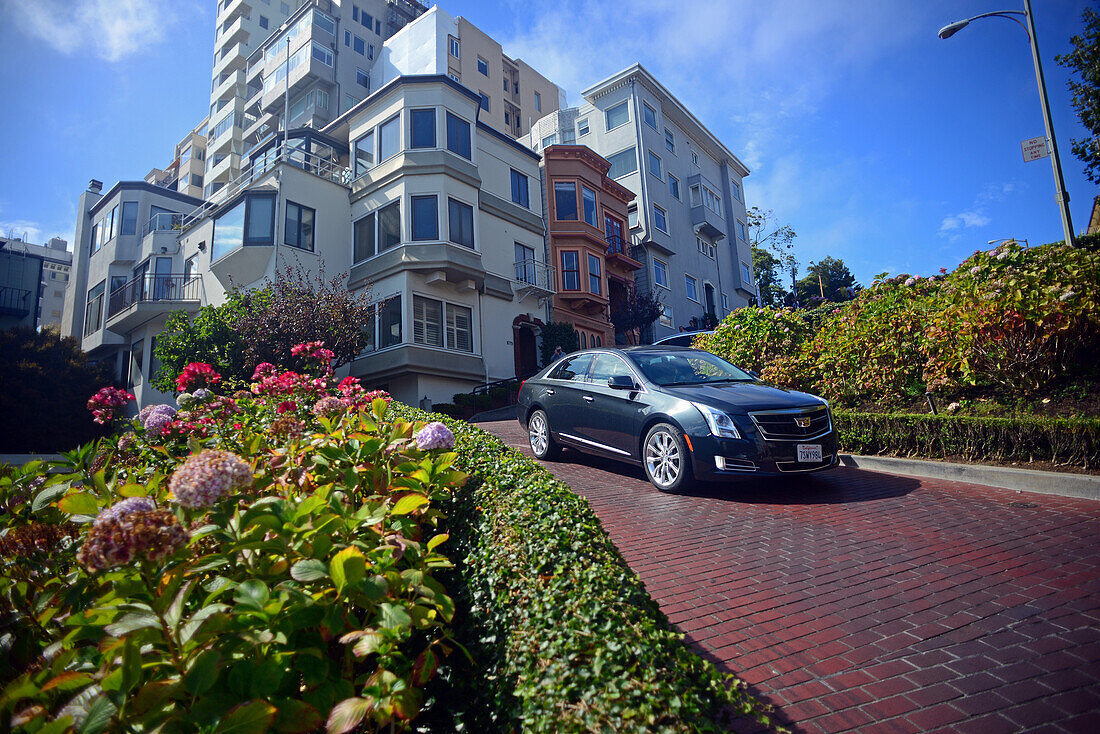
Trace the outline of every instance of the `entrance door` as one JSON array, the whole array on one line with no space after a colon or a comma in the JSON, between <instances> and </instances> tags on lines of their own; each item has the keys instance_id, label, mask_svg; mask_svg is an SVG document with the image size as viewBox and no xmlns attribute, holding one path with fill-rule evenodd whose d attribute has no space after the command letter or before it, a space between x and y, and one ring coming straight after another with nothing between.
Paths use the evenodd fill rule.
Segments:
<instances>
[{"instance_id":1,"label":"entrance door","mask_svg":"<svg viewBox=\"0 0 1100 734\"><path fill-rule=\"evenodd\" d=\"M534 330L523 325L514 330L514 346L516 375L520 376L534 373L538 368L536 337Z\"/></svg>"},{"instance_id":2,"label":"entrance door","mask_svg":"<svg viewBox=\"0 0 1100 734\"><path fill-rule=\"evenodd\" d=\"M704 286L705 301L707 310L707 313L717 313L715 298L715 291L712 285L706 283Z\"/></svg>"}]
</instances>

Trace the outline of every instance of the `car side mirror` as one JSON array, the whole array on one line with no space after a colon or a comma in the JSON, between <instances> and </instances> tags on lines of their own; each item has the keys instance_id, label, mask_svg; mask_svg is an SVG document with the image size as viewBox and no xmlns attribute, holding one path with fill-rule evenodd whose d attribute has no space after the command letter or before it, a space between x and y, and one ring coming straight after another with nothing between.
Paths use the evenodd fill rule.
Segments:
<instances>
[{"instance_id":1,"label":"car side mirror","mask_svg":"<svg viewBox=\"0 0 1100 734\"><path fill-rule=\"evenodd\" d=\"M614 375L608 379L608 387L612 389L621 390L637 390L638 388L632 377L625 375Z\"/></svg>"}]
</instances>

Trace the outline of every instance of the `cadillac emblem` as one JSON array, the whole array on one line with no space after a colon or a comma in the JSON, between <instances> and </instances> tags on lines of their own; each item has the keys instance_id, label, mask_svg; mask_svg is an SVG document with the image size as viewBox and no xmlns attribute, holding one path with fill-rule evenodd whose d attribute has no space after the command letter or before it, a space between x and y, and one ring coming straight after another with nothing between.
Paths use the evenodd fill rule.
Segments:
<instances>
[{"instance_id":1,"label":"cadillac emblem","mask_svg":"<svg viewBox=\"0 0 1100 734\"><path fill-rule=\"evenodd\" d=\"M810 427L812 420L808 417L797 417L794 419L797 426L801 428L806 428Z\"/></svg>"}]
</instances>

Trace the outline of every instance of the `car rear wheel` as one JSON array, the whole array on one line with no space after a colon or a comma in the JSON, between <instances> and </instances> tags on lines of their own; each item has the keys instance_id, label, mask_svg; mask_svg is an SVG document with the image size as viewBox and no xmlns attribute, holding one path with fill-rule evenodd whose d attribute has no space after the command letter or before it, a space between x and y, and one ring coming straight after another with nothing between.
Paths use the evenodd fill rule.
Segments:
<instances>
[{"instance_id":1,"label":"car rear wheel","mask_svg":"<svg viewBox=\"0 0 1100 734\"><path fill-rule=\"evenodd\" d=\"M656 488L662 492L677 493L685 491L693 484L693 478L691 473L690 458L683 440L674 426L667 424L658 424L648 432L643 445L643 464L647 477Z\"/></svg>"},{"instance_id":2,"label":"car rear wheel","mask_svg":"<svg viewBox=\"0 0 1100 734\"><path fill-rule=\"evenodd\" d=\"M528 421L529 442L534 456L539 459L553 459L558 457L562 449L552 437L550 430L547 414L540 409L533 412Z\"/></svg>"}]
</instances>

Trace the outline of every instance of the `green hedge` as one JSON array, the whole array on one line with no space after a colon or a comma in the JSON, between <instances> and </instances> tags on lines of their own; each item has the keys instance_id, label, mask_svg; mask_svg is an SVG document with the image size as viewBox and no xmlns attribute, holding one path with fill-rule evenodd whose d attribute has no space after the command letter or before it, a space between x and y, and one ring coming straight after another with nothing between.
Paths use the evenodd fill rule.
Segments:
<instances>
[{"instance_id":1,"label":"green hedge","mask_svg":"<svg viewBox=\"0 0 1100 734\"><path fill-rule=\"evenodd\" d=\"M1044 461L1093 468L1100 464L1100 419L1027 417L1005 418L920 414L875 414L834 411L833 416L842 450L851 453L868 455L887 454L933 458L961 457L969 460Z\"/></svg>"},{"instance_id":2,"label":"green hedge","mask_svg":"<svg viewBox=\"0 0 1100 734\"><path fill-rule=\"evenodd\" d=\"M506 446L502 441L462 421L442 418L456 435L457 468L472 474L468 490L455 494L456 506L448 510L450 557L456 560L461 582L454 591L469 612L462 641L476 662L469 671L455 671L468 685L440 693L440 698L469 697L465 710L452 720L454 730L549 732L726 732L730 717L751 716L766 724L768 707L754 700L735 677L721 674L687 647L623 559L587 503L538 464ZM393 404L409 420L428 420L426 413ZM436 711L452 717L456 702L442 700ZM442 721L431 728L442 731Z\"/></svg>"}]
</instances>

